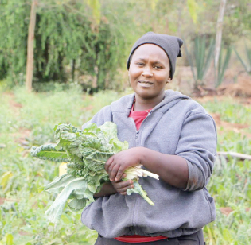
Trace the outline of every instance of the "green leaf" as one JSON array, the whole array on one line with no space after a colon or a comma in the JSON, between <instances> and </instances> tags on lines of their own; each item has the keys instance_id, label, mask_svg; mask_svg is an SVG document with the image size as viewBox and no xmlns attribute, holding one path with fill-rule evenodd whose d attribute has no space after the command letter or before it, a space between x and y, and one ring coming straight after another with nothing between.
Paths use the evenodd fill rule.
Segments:
<instances>
[{"instance_id":1,"label":"green leaf","mask_svg":"<svg viewBox=\"0 0 251 245\"><path fill-rule=\"evenodd\" d=\"M93 193L97 192L96 191L96 187L93 185L89 185L88 183L88 189Z\"/></svg>"},{"instance_id":2,"label":"green leaf","mask_svg":"<svg viewBox=\"0 0 251 245\"><path fill-rule=\"evenodd\" d=\"M91 7L93 16L95 19L98 25L100 21L100 5L99 0L88 0L87 2L90 7Z\"/></svg>"},{"instance_id":3,"label":"green leaf","mask_svg":"<svg viewBox=\"0 0 251 245\"><path fill-rule=\"evenodd\" d=\"M250 202L251 200L251 184L249 184L247 190L247 197Z\"/></svg>"},{"instance_id":4,"label":"green leaf","mask_svg":"<svg viewBox=\"0 0 251 245\"><path fill-rule=\"evenodd\" d=\"M146 191L143 190L141 186L138 182L135 182L134 185L134 189L127 189L127 194L130 195L133 193L137 193L141 195L150 205L154 205L154 204L148 196L147 197Z\"/></svg>"},{"instance_id":5,"label":"green leaf","mask_svg":"<svg viewBox=\"0 0 251 245\"><path fill-rule=\"evenodd\" d=\"M62 213L61 218L65 224L71 224L71 220L66 216L68 215L63 214Z\"/></svg>"},{"instance_id":6,"label":"green leaf","mask_svg":"<svg viewBox=\"0 0 251 245\"><path fill-rule=\"evenodd\" d=\"M5 172L2 176L1 181L2 188L5 189L5 187L6 187L9 180L13 175L14 174L10 171Z\"/></svg>"},{"instance_id":7,"label":"green leaf","mask_svg":"<svg viewBox=\"0 0 251 245\"><path fill-rule=\"evenodd\" d=\"M68 198L73 191L77 189L82 189L86 184L86 182L83 177L81 177L70 181L60 193L56 199L50 207L45 213L49 220L53 223L57 223L61 215L66 202Z\"/></svg>"},{"instance_id":8,"label":"green leaf","mask_svg":"<svg viewBox=\"0 0 251 245\"><path fill-rule=\"evenodd\" d=\"M50 183L45 187L45 191L46 190L51 193L58 193L71 181L75 179L75 177L69 174L65 174L61 176L56 178Z\"/></svg>"},{"instance_id":9,"label":"green leaf","mask_svg":"<svg viewBox=\"0 0 251 245\"><path fill-rule=\"evenodd\" d=\"M155 10L155 9L158 3L158 0L151 0L150 5L151 3L151 8L154 12Z\"/></svg>"},{"instance_id":10,"label":"green leaf","mask_svg":"<svg viewBox=\"0 0 251 245\"><path fill-rule=\"evenodd\" d=\"M58 147L54 144L46 144L48 145L44 145L37 147L33 146L30 152L33 157L37 157L46 160L48 160L60 162L70 162L67 152L60 147L60 148Z\"/></svg>"},{"instance_id":11,"label":"green leaf","mask_svg":"<svg viewBox=\"0 0 251 245\"><path fill-rule=\"evenodd\" d=\"M86 198L78 199L74 198L76 199L74 199L68 203L68 206L75 211L77 211L83 209L86 205L87 200Z\"/></svg>"},{"instance_id":12,"label":"green leaf","mask_svg":"<svg viewBox=\"0 0 251 245\"><path fill-rule=\"evenodd\" d=\"M192 18L194 23L197 23L197 17L198 5L196 1L194 0L188 0L187 3L188 3L189 13Z\"/></svg>"},{"instance_id":13,"label":"green leaf","mask_svg":"<svg viewBox=\"0 0 251 245\"><path fill-rule=\"evenodd\" d=\"M12 234L7 234L6 237L6 245L13 245L14 243L14 238Z\"/></svg>"}]
</instances>

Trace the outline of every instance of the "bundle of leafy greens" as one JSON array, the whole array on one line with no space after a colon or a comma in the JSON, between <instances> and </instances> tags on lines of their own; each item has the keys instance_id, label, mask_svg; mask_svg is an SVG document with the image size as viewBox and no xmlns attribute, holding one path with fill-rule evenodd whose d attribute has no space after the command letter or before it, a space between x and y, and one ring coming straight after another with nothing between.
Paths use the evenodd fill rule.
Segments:
<instances>
[{"instance_id":1,"label":"bundle of leafy greens","mask_svg":"<svg viewBox=\"0 0 251 245\"><path fill-rule=\"evenodd\" d=\"M68 162L67 167L67 173L55 179L45 187L48 192L58 194L56 199L46 212L46 216L51 222L56 223L60 218L66 203L74 211L80 210L89 204L94 201L93 194L99 192L105 182L109 182L109 177L104 168L106 161L113 155L120 151L128 149L128 143L119 141L117 134L117 127L115 123L107 122L99 127L93 123L88 126L82 131L71 125L62 123L55 126L54 130L57 143L44 145L37 147L33 146L31 150L31 155L43 159L58 162ZM158 175L154 174L142 169L141 166L128 168L125 172L127 177L123 180L134 180L134 189L128 189L126 194L138 193L151 205L155 205L147 195L138 182L139 177L145 177L149 176L158 179Z\"/></svg>"}]
</instances>

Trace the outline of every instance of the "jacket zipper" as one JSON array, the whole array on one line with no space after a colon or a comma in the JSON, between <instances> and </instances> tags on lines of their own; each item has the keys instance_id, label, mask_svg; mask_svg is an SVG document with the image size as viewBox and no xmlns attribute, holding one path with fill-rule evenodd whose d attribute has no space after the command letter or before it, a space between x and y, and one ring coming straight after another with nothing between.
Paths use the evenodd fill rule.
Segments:
<instances>
[{"instance_id":1,"label":"jacket zipper","mask_svg":"<svg viewBox=\"0 0 251 245\"><path fill-rule=\"evenodd\" d=\"M137 229L135 229L135 224L136 224L135 220L137 217L136 208L137 210L137 205L136 205L138 201L138 199L136 199L134 204L133 206L132 219L132 223L133 227L132 229L135 235L139 235L137 233ZM135 136L135 140L136 146L138 146L139 140L140 127L138 131L137 129ZM146 117L142 122L141 127L143 123L147 118L148 117L151 115L152 111L150 111Z\"/></svg>"}]
</instances>

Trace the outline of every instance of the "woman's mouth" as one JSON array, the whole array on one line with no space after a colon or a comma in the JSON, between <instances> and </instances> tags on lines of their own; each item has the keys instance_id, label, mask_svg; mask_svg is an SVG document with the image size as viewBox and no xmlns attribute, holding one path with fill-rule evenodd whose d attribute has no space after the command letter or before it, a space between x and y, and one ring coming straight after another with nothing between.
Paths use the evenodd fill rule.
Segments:
<instances>
[{"instance_id":1,"label":"woman's mouth","mask_svg":"<svg viewBox=\"0 0 251 245\"><path fill-rule=\"evenodd\" d=\"M147 88L151 87L154 83L149 81L138 81L138 84L142 87Z\"/></svg>"}]
</instances>

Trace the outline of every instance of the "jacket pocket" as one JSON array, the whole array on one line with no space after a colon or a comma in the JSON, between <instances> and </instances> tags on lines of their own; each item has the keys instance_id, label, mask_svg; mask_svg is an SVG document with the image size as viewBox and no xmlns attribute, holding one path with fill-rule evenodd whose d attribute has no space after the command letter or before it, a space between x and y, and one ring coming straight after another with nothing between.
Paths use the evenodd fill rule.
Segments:
<instances>
[{"instance_id":1,"label":"jacket pocket","mask_svg":"<svg viewBox=\"0 0 251 245\"><path fill-rule=\"evenodd\" d=\"M207 189L205 188L203 189L205 198L206 199L210 210L211 218L211 222L215 220L216 216L215 205L214 200L209 194Z\"/></svg>"}]
</instances>

